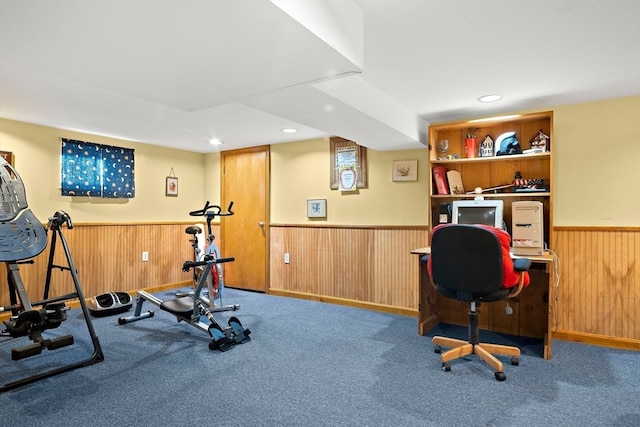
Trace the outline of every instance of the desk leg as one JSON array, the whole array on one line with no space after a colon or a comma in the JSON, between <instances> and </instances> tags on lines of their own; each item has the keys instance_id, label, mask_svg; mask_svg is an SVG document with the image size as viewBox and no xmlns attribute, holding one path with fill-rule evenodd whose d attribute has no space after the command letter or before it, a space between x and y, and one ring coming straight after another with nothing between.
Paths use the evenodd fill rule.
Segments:
<instances>
[{"instance_id":1,"label":"desk leg","mask_svg":"<svg viewBox=\"0 0 640 427\"><path fill-rule=\"evenodd\" d=\"M419 335L424 335L439 323L439 319L437 307L437 292L430 281L426 267L426 263L422 260L424 256L420 255L419 259L419 291L420 297L419 308L418 331Z\"/></svg>"},{"instance_id":2,"label":"desk leg","mask_svg":"<svg viewBox=\"0 0 640 427\"><path fill-rule=\"evenodd\" d=\"M545 271L548 273L548 297L547 330L544 340L544 351L543 358L549 360L552 356L552 349L553 335L554 321L555 301L554 276L555 272L553 263L546 263Z\"/></svg>"},{"instance_id":3,"label":"desk leg","mask_svg":"<svg viewBox=\"0 0 640 427\"><path fill-rule=\"evenodd\" d=\"M543 355L544 359L551 359L552 355L553 326L553 321L554 299L555 297L553 293L551 275L550 278L548 312L547 331L544 338L544 351Z\"/></svg>"}]
</instances>

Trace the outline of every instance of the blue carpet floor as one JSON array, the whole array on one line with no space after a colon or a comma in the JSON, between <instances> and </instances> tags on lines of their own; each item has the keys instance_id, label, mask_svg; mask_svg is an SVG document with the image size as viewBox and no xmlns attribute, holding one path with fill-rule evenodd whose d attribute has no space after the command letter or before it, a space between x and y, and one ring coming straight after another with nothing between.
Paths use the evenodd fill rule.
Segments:
<instances>
[{"instance_id":1,"label":"blue carpet floor","mask_svg":"<svg viewBox=\"0 0 640 427\"><path fill-rule=\"evenodd\" d=\"M452 363L452 371L444 372L429 340L435 334L466 336L466 328L441 325L425 336L417 335L417 319L328 304L226 289L226 302L241 304L239 312L218 314L224 320L235 314L252 332L251 341L224 353L209 350L207 335L147 303L144 308L155 309L155 317L124 325L117 325L117 316L92 319L105 354L104 362L68 372L0 394L1 425L56 426L137 426L141 425L294 426L634 426L640 425L640 353L559 341L555 340L553 359L543 360L539 341L518 342L524 351L518 367L505 363L506 382L497 382L490 368L474 356ZM91 353L79 310L73 310L60 329L71 329L76 337L76 345L19 361L10 361L10 350L17 340L0 340L0 383L64 360L85 358ZM487 333L480 336L487 341L503 340L511 343L512 338Z\"/></svg>"}]
</instances>

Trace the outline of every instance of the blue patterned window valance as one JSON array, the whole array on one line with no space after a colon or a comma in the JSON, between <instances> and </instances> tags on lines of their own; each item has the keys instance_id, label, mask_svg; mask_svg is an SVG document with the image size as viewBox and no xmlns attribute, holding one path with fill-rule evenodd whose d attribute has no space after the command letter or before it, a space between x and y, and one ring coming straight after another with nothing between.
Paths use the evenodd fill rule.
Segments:
<instances>
[{"instance_id":1,"label":"blue patterned window valance","mask_svg":"<svg viewBox=\"0 0 640 427\"><path fill-rule=\"evenodd\" d=\"M135 194L134 165L134 150L118 147L61 138L61 190L63 196L84 196L110 198L133 198Z\"/></svg>"}]
</instances>

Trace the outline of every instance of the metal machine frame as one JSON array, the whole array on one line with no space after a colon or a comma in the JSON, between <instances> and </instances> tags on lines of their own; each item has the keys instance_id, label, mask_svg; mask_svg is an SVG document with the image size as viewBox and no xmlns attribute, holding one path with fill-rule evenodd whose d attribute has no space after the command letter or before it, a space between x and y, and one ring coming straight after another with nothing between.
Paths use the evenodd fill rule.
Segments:
<instances>
[{"instance_id":1,"label":"metal machine frame","mask_svg":"<svg viewBox=\"0 0 640 427\"><path fill-rule=\"evenodd\" d=\"M138 291L134 315L126 317L120 317L117 322L122 325L155 316L153 311L142 312L143 302L148 301L162 309L176 316L178 322L184 321L196 328L210 335L209 349L214 350L226 351L232 348L235 344L244 343L250 340L250 330L243 327L237 317L231 317L228 321L228 325L223 327L219 321L215 318L213 313L224 311L234 311L239 309L239 305L214 306L213 300L205 296L203 291L209 288L208 280L215 265L235 261L234 257L226 258L218 258L213 254L205 254L203 260L185 261L181 270L186 272L193 268L202 267L203 270L199 277L194 278L195 284L193 294L184 295L165 301L143 290ZM206 216L210 245L213 241L213 235L211 231L211 220L217 216L226 216L233 215L232 209L233 201L229 206L228 211L224 214L218 205L210 205L208 200L203 209L189 213L193 216ZM186 233L196 235L195 231L192 227L188 227ZM203 316L207 319L208 323L203 320Z\"/></svg>"},{"instance_id":2,"label":"metal machine frame","mask_svg":"<svg viewBox=\"0 0 640 427\"><path fill-rule=\"evenodd\" d=\"M74 369L87 366L104 360L104 356L92 323L69 247L61 229L64 223L68 229L74 228L69 214L58 210L49 220L45 229L28 208L24 186L17 172L4 159L0 159L0 193L4 210L0 214L0 261L6 264L10 302L10 306L0 306L0 312L11 312L11 317L3 322L2 336L18 339L26 336L32 343L11 349L11 360L19 360L41 354L43 349L54 350L74 344L74 335L65 335L48 339L42 335L45 330L59 327L67 318L66 313L69 309L64 302L70 300L78 300L91 341L93 352L88 358L53 368L0 385L0 392L12 389L29 383ZM20 275L20 264L34 263L32 259L44 251L47 244L47 232L52 231L51 241L43 299L36 301L31 300ZM49 298L53 269L67 271L71 274L75 292ZM56 245L58 238L62 244L67 262L66 266L54 264Z\"/></svg>"}]
</instances>

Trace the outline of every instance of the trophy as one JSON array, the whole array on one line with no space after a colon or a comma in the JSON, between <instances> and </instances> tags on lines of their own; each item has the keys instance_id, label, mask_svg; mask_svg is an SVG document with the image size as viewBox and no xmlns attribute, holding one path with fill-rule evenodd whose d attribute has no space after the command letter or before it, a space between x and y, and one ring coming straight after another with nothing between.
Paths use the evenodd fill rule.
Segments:
<instances>
[{"instance_id":1,"label":"trophy","mask_svg":"<svg viewBox=\"0 0 640 427\"><path fill-rule=\"evenodd\" d=\"M436 145L439 152L441 153L438 159L439 160L445 160L448 158L447 157L446 153L449 147L449 143L448 140L444 139L443 140L439 140Z\"/></svg>"}]
</instances>

